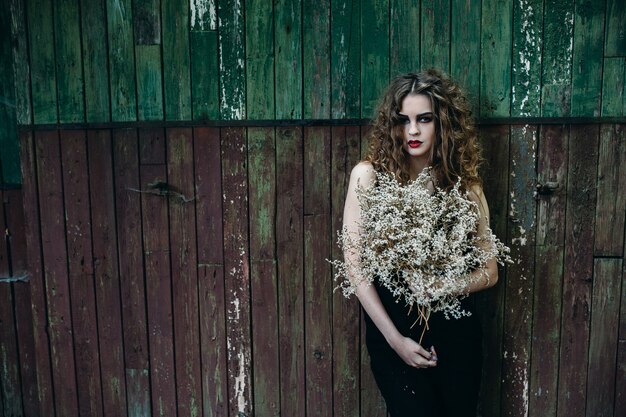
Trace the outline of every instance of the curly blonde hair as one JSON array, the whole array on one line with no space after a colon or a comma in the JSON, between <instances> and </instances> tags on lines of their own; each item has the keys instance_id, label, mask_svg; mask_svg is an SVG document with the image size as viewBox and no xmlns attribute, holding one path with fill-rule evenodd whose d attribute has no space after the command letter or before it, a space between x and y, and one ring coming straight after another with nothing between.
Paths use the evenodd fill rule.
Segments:
<instances>
[{"instance_id":1,"label":"curly blonde hair","mask_svg":"<svg viewBox=\"0 0 626 417\"><path fill-rule=\"evenodd\" d=\"M403 119L399 114L403 101L407 96L420 94L428 97L432 105L436 136L434 143L430 149L429 164L437 185L448 190L460 177L462 189L468 190L474 185L482 185L478 170L481 160L476 130L467 101L460 87L447 76L436 69L429 69L418 73L411 73L400 75L393 80L379 103L369 136L369 147L365 160L370 162L377 171L393 173L402 184L410 180L409 167L409 159L403 147L404 135L404 126Z\"/></svg>"}]
</instances>

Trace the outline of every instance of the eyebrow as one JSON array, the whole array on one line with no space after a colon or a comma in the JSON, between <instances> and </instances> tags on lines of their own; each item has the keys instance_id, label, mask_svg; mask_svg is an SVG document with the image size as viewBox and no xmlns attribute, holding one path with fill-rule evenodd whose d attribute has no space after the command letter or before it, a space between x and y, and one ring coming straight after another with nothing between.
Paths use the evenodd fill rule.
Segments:
<instances>
[{"instance_id":1,"label":"eyebrow","mask_svg":"<svg viewBox=\"0 0 626 417\"><path fill-rule=\"evenodd\" d=\"M422 117L427 115L431 115L432 117L433 112L424 112L426 113L421 113L416 115L416 117ZM398 115L406 117L408 117L409 116L400 112L398 112Z\"/></svg>"}]
</instances>

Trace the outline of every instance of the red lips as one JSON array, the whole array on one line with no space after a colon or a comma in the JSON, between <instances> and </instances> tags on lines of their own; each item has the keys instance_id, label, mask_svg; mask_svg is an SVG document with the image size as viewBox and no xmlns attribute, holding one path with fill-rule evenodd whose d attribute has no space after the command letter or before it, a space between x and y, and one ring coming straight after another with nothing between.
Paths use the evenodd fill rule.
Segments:
<instances>
[{"instance_id":1,"label":"red lips","mask_svg":"<svg viewBox=\"0 0 626 417\"><path fill-rule=\"evenodd\" d=\"M418 148L422 143L421 141L415 140L409 140L408 142L408 146L412 148Z\"/></svg>"}]
</instances>

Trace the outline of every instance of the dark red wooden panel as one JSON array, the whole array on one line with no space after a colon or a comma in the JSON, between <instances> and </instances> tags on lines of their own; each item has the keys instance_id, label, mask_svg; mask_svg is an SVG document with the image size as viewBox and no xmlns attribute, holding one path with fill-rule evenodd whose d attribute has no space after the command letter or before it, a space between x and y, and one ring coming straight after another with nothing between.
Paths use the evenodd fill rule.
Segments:
<instances>
[{"instance_id":1,"label":"dark red wooden panel","mask_svg":"<svg viewBox=\"0 0 626 417\"><path fill-rule=\"evenodd\" d=\"M122 318L122 304L120 296L120 276L118 272L118 263L115 198L111 132L107 130L87 131L87 143L91 208L91 217L93 248L93 257L97 314L100 362L102 383L103 412L105 416L125 414L127 409Z\"/></svg>"},{"instance_id":2,"label":"dark red wooden panel","mask_svg":"<svg viewBox=\"0 0 626 417\"><path fill-rule=\"evenodd\" d=\"M222 207L221 160L219 128L195 128L194 133L194 151L196 199L197 240L200 304L199 302L202 375L203 408L205 415L220 417L228 415L227 398L227 367L225 323L224 278Z\"/></svg>"}]
</instances>

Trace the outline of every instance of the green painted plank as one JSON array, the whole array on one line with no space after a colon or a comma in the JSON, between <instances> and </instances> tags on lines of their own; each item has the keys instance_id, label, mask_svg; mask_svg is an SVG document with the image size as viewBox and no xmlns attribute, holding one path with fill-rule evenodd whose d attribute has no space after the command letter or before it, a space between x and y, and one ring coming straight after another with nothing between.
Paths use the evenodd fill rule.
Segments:
<instances>
[{"instance_id":1,"label":"green painted plank","mask_svg":"<svg viewBox=\"0 0 626 417\"><path fill-rule=\"evenodd\" d=\"M273 119L275 114L274 103L274 47L273 12L271 2L264 0L247 0L245 9L246 15L246 88L247 94L246 101L247 115L248 119Z\"/></svg>"},{"instance_id":2,"label":"green painted plank","mask_svg":"<svg viewBox=\"0 0 626 417\"><path fill-rule=\"evenodd\" d=\"M134 39L136 45L152 45L161 44L161 21L159 4L159 0L143 0L139 1L135 0L133 3L133 17Z\"/></svg>"},{"instance_id":3,"label":"green painted plank","mask_svg":"<svg viewBox=\"0 0 626 417\"><path fill-rule=\"evenodd\" d=\"M420 7L418 2L407 0L390 0L390 75L393 77L400 74L410 72L414 72L420 69L420 57L418 45L420 44L420 30L421 26L420 15ZM410 43L406 42L410 39Z\"/></svg>"},{"instance_id":4,"label":"green painted plank","mask_svg":"<svg viewBox=\"0 0 626 417\"><path fill-rule=\"evenodd\" d=\"M131 0L107 0L107 16L110 86L112 121L136 121L136 102L135 71Z\"/></svg>"},{"instance_id":5,"label":"green painted plank","mask_svg":"<svg viewBox=\"0 0 626 417\"><path fill-rule=\"evenodd\" d=\"M302 117L302 53L301 36L302 32L301 21L301 0L275 0L274 5L275 55L276 104L276 119L298 119Z\"/></svg>"},{"instance_id":6,"label":"green painted plank","mask_svg":"<svg viewBox=\"0 0 626 417\"><path fill-rule=\"evenodd\" d=\"M54 35L51 0L27 0L26 14L28 18L28 29L29 43L28 47L30 55L32 100L33 122L36 124L57 123L58 119L57 108L57 90L54 47L53 41Z\"/></svg>"},{"instance_id":7,"label":"green painted plank","mask_svg":"<svg viewBox=\"0 0 626 417\"><path fill-rule=\"evenodd\" d=\"M484 0L482 4L481 27L480 111L480 117L506 117L510 115L511 63L512 31L512 0Z\"/></svg>"},{"instance_id":8,"label":"green painted plank","mask_svg":"<svg viewBox=\"0 0 626 417\"><path fill-rule=\"evenodd\" d=\"M189 6L187 0L162 0L163 49L163 71L165 103L165 120L191 120L191 96L189 22Z\"/></svg>"},{"instance_id":9,"label":"green painted plank","mask_svg":"<svg viewBox=\"0 0 626 417\"><path fill-rule=\"evenodd\" d=\"M10 4L11 18L11 37L13 52L13 67L15 90L15 102L17 123L23 125L32 123L31 98L31 91L30 68L28 52L28 39L26 29L27 24L25 14L25 4L23 0L11 0Z\"/></svg>"},{"instance_id":10,"label":"green painted plank","mask_svg":"<svg viewBox=\"0 0 626 417\"><path fill-rule=\"evenodd\" d=\"M622 0L607 0L605 46L604 57L626 56L626 3Z\"/></svg>"},{"instance_id":11,"label":"green painted plank","mask_svg":"<svg viewBox=\"0 0 626 417\"><path fill-rule=\"evenodd\" d=\"M450 68L450 35L451 31L450 24L450 0L422 0L420 50L421 64L423 68L437 67L445 72L449 72ZM411 43L404 43L403 48L411 49Z\"/></svg>"},{"instance_id":12,"label":"green painted plank","mask_svg":"<svg viewBox=\"0 0 626 417\"><path fill-rule=\"evenodd\" d=\"M138 120L163 120L163 98L162 85L161 62L161 52L160 45L137 45L135 48L137 79Z\"/></svg>"},{"instance_id":13,"label":"green painted plank","mask_svg":"<svg viewBox=\"0 0 626 417\"><path fill-rule=\"evenodd\" d=\"M360 118L360 1L356 0L331 1L331 87L331 115L332 119L349 118Z\"/></svg>"},{"instance_id":14,"label":"green painted plank","mask_svg":"<svg viewBox=\"0 0 626 417\"><path fill-rule=\"evenodd\" d=\"M222 120L240 120L246 118L245 97L245 49L243 4L238 0L224 0L219 2L219 26L218 30L219 40L219 49L220 99L220 114Z\"/></svg>"},{"instance_id":15,"label":"green painted plank","mask_svg":"<svg viewBox=\"0 0 626 417\"><path fill-rule=\"evenodd\" d=\"M566 116L570 114L571 89L571 80L573 68L573 56L574 0L545 0L544 7L543 39L544 43L542 72L541 115L545 117L553 117Z\"/></svg>"},{"instance_id":16,"label":"green painted plank","mask_svg":"<svg viewBox=\"0 0 626 417\"><path fill-rule=\"evenodd\" d=\"M388 0L363 0L361 10L361 118L368 118L373 117L378 101L389 81L389 7Z\"/></svg>"},{"instance_id":17,"label":"green painted plank","mask_svg":"<svg viewBox=\"0 0 626 417\"><path fill-rule=\"evenodd\" d=\"M515 2L513 14L512 86L511 103L511 115L519 117L528 116L536 116L540 115L541 77L541 53L542 49L543 0L528 0L521 2Z\"/></svg>"},{"instance_id":18,"label":"green painted plank","mask_svg":"<svg viewBox=\"0 0 626 417\"><path fill-rule=\"evenodd\" d=\"M192 31L190 35L191 61L192 114L194 120L205 119L210 119L215 120L219 119L219 82L218 37L217 32L213 31L202 32L198 31L194 32Z\"/></svg>"},{"instance_id":19,"label":"green painted plank","mask_svg":"<svg viewBox=\"0 0 626 417\"><path fill-rule=\"evenodd\" d=\"M464 0L452 0L451 7L451 51L450 74L464 90L473 114L477 115L480 92L480 63L481 27L477 22L481 21L481 3Z\"/></svg>"},{"instance_id":20,"label":"green painted plank","mask_svg":"<svg viewBox=\"0 0 626 417\"><path fill-rule=\"evenodd\" d=\"M623 56L618 58L604 58L603 82L602 93L602 116L621 116L625 114L625 98L624 94L626 87L626 60Z\"/></svg>"},{"instance_id":21,"label":"green painted plank","mask_svg":"<svg viewBox=\"0 0 626 417\"><path fill-rule=\"evenodd\" d=\"M110 120L109 75L107 63L107 49L102 47L107 43L107 35L105 5L102 0L81 0L82 36L82 56L84 75L85 109L85 118L87 122L106 122Z\"/></svg>"},{"instance_id":22,"label":"green painted plank","mask_svg":"<svg viewBox=\"0 0 626 417\"><path fill-rule=\"evenodd\" d=\"M12 63L13 59L11 40L11 20L10 11L7 7L0 10L0 73L5 75L0 80L0 98L1 96L0 106L0 183L6 184L9 183L17 184L21 182L20 167L19 141L16 128L17 124L16 114L14 80L13 67Z\"/></svg>"},{"instance_id":23,"label":"green painted plank","mask_svg":"<svg viewBox=\"0 0 626 417\"><path fill-rule=\"evenodd\" d=\"M72 0L59 0L54 2L54 21L55 31L54 35L55 45L59 119L60 123L82 122L85 118L84 107L83 75L81 57L80 18L79 11L79 3Z\"/></svg>"},{"instance_id":24,"label":"green painted plank","mask_svg":"<svg viewBox=\"0 0 626 417\"><path fill-rule=\"evenodd\" d=\"M217 15L216 0L190 0L189 6L190 10L190 27L192 32L213 31L217 30Z\"/></svg>"},{"instance_id":25,"label":"green painted plank","mask_svg":"<svg viewBox=\"0 0 626 417\"><path fill-rule=\"evenodd\" d=\"M600 115L602 74L603 42L605 10L605 0L599 0L591 2L584 0L576 0L574 30L573 59L575 65L572 80L571 115L576 116L596 116Z\"/></svg>"},{"instance_id":26,"label":"green painted plank","mask_svg":"<svg viewBox=\"0 0 626 417\"><path fill-rule=\"evenodd\" d=\"M330 118L330 63L329 59L330 53L330 0L304 0L303 7L303 44L307 46L303 49L304 73L304 119L321 119Z\"/></svg>"}]
</instances>

